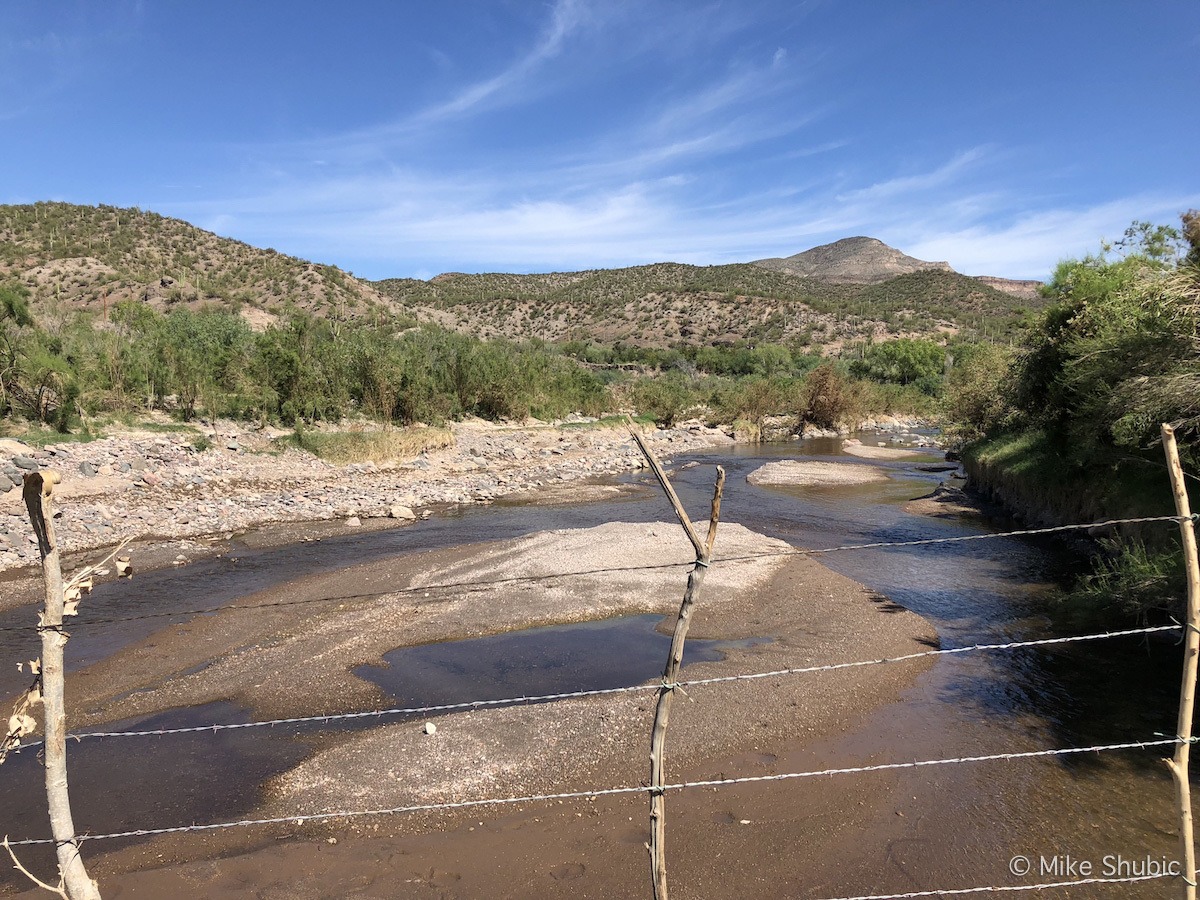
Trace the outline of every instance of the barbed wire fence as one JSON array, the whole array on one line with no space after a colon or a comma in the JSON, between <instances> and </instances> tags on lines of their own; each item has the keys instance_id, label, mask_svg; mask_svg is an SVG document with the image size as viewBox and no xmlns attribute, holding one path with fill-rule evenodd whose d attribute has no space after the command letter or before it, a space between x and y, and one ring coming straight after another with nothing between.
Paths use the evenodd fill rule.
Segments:
<instances>
[{"instance_id":1,"label":"barbed wire fence","mask_svg":"<svg viewBox=\"0 0 1200 900\"><path fill-rule=\"evenodd\" d=\"M485 580L448 582L404 589L315 598L299 598L263 604L226 604L197 609L76 620L74 626L114 624L145 619L260 610L311 603L382 599L416 593L486 590L516 582L539 582L597 574L691 567L684 606L694 603L703 574L710 565L781 556L800 556L867 549L913 547L1076 531L1093 531L1134 524L1171 523L1180 526L1188 578L1188 613L1186 622L1062 637L934 649L903 655L686 680L677 678L688 616L680 614L664 675L659 683L410 707L159 729L101 730L64 734L71 740L135 738L303 724L329 724L355 719L395 717L550 702L557 700L654 691L661 703L677 690L771 678L802 676L961 654L999 652L1170 632L1181 633L1185 657L1177 733L1136 741L909 761L694 781L667 782L660 759L666 724L652 729L659 762L652 766L650 783L371 809L355 809L91 834L3 840L17 868L41 887L69 897L98 895L74 894L64 878L56 888L37 879L18 862L12 847L53 845L82 867L79 847L86 842L277 825L291 825L393 815L645 794L651 804L652 883L656 900L666 900L665 795L670 792L919 768L1073 756L1172 747L1175 755L1166 761L1175 782L1182 858L1165 872L1028 884L999 885L832 898L823 900L874 900L996 893L1047 891L1084 885L1126 884L1177 878L1186 900L1195 900L1196 873L1188 769L1197 663L1200 652L1200 568L1197 564L1194 525L1199 516L1191 513L1177 456L1171 465L1174 436L1165 425L1163 431L1176 505L1176 515L1107 520L1099 522L934 539L862 543L817 549L798 548L713 558L712 550L719 513L720 489L715 494L706 543L701 543L656 459L634 431L634 438L648 459L696 551L696 561L606 568ZM40 676L22 697L0 749L0 756L46 747L45 741L23 741L31 726L26 710L41 689ZM89 589L98 564L68 580L77 612L79 595ZM48 629L42 620L36 630Z\"/></svg>"}]
</instances>

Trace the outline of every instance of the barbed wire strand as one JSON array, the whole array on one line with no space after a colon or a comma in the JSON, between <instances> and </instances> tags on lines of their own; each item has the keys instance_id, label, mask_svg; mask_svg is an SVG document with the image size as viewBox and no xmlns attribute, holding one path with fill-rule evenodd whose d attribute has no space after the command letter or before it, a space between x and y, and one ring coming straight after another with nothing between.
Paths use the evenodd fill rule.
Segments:
<instances>
[{"instance_id":1,"label":"barbed wire strand","mask_svg":"<svg viewBox=\"0 0 1200 900\"><path fill-rule=\"evenodd\" d=\"M562 800L702 788L716 788L740 784L773 782L799 779L995 761L1053 757L1127 750L1141 750L1180 743L1179 737L1072 748L1062 748L857 766L755 776L743 776L667 784L657 788L645 785L507 797L445 802L363 810L348 810L147 829L139 829L92 835L76 835L79 841L88 841L220 830L241 827L282 824L295 824L342 819ZM12 847L55 843L51 838L9 840Z\"/></svg>"},{"instance_id":2,"label":"barbed wire strand","mask_svg":"<svg viewBox=\"0 0 1200 900\"><path fill-rule=\"evenodd\" d=\"M71 623L73 627L122 623L157 618L183 617L232 611L253 611L316 603L341 602L410 595L457 589L482 590L495 586L525 582L537 582L590 575L668 569L695 565L694 560L623 567L606 567L584 570L535 575L511 576L497 579L448 582L344 595L283 600L257 604L229 604L174 611L162 610L150 613L99 619L82 618ZM1178 524L1185 520L1179 516L1156 516L1106 520L1097 522L942 538L848 544L829 548L792 548L716 558L715 563L737 562L791 556L802 556L876 548L924 546L1113 527L1119 525L1170 522ZM10 632L37 628L32 625L0 626L0 632ZM1200 512L1191 516L1193 521L1200 521Z\"/></svg>"},{"instance_id":3,"label":"barbed wire strand","mask_svg":"<svg viewBox=\"0 0 1200 900\"><path fill-rule=\"evenodd\" d=\"M261 720L241 723L225 723L157 729L82 732L69 734L68 738L78 741L85 739L160 736L287 725L326 723L376 717L413 715L547 702L559 700L660 690L662 683L636 685L494 699L464 701L455 703ZM700 686L818 673L903 662L932 657L991 651L1000 651L1075 643L1182 630L1182 625L1163 625L1065 637L973 645L924 651L893 657L800 667L679 681L669 687L687 689ZM22 744L12 752L43 746L41 740Z\"/></svg>"},{"instance_id":4,"label":"barbed wire strand","mask_svg":"<svg viewBox=\"0 0 1200 900\"><path fill-rule=\"evenodd\" d=\"M913 898L933 897L987 893L1036 891L1096 884L1116 884L1142 882L1170 877L1175 878L1180 876L1167 872L1157 874L1139 875L1107 878L1097 877L1068 881L1033 884L998 886L989 886L966 888L917 891L913 892L864 895L853 897L825 898L825 900L909 900Z\"/></svg>"},{"instance_id":5,"label":"barbed wire strand","mask_svg":"<svg viewBox=\"0 0 1200 900\"><path fill-rule=\"evenodd\" d=\"M830 548L796 549L794 553L806 555L889 547L903 547L963 542L1034 535L1042 535L1061 532L1107 528L1127 524L1141 524L1167 522L1179 524L1187 520L1200 521L1200 512L1187 517L1169 516L1137 517L1058 526L942 538L901 541L888 541L843 545ZM716 561L733 561L742 557L724 557ZM762 556L775 555L765 551Z\"/></svg>"}]
</instances>

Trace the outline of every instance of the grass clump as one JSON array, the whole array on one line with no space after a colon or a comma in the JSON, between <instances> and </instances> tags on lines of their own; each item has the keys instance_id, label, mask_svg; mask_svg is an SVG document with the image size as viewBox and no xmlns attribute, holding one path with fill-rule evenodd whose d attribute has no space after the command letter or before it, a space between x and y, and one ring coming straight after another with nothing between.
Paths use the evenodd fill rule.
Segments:
<instances>
[{"instance_id":1,"label":"grass clump","mask_svg":"<svg viewBox=\"0 0 1200 900\"><path fill-rule=\"evenodd\" d=\"M446 448L453 445L454 439L449 429L437 427L403 427L365 431L322 431L300 428L280 440L286 445L300 448L332 463L340 465L369 462L380 464L411 458L430 450Z\"/></svg>"},{"instance_id":2,"label":"grass clump","mask_svg":"<svg viewBox=\"0 0 1200 900\"><path fill-rule=\"evenodd\" d=\"M87 429L71 432L63 432L56 429L35 426L24 429L8 427L3 428L1 436L18 440L30 446L41 448L50 445L69 443L87 443L103 437L100 432Z\"/></svg>"},{"instance_id":3,"label":"grass clump","mask_svg":"<svg viewBox=\"0 0 1200 900\"><path fill-rule=\"evenodd\" d=\"M1131 619L1160 620L1167 614L1178 611L1186 594L1186 584L1178 541L1169 541L1157 546L1149 546L1140 539L1102 542L1102 553L1093 559L1093 572L1078 578L1072 588L1061 596L1054 611L1057 618L1079 625L1126 622Z\"/></svg>"}]
</instances>

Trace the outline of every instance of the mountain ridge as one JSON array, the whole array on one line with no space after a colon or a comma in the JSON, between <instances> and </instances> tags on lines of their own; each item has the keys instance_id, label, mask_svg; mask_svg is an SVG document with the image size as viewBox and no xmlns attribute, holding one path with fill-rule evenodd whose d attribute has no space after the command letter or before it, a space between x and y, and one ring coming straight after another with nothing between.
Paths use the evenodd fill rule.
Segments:
<instances>
[{"instance_id":1,"label":"mountain ridge","mask_svg":"<svg viewBox=\"0 0 1200 900\"><path fill-rule=\"evenodd\" d=\"M106 318L112 305L126 299L164 312L176 307L223 309L241 314L257 329L268 327L293 310L344 320L387 320L405 325L426 321L482 337L618 343L651 346L788 342L836 353L845 343L897 336L1004 335L1041 299L1018 297L995 289L997 285L955 273L947 264L915 260L873 238L853 237L782 260L831 256L839 272L870 276L870 281L824 280L754 263L708 266L662 263L624 268L524 275L443 273L427 281L402 278L368 282L342 270L215 235L186 222L135 209L44 203L22 206L0 206L0 278L25 285L35 308L78 309Z\"/></svg>"},{"instance_id":2,"label":"mountain ridge","mask_svg":"<svg viewBox=\"0 0 1200 900\"><path fill-rule=\"evenodd\" d=\"M185 221L138 209L50 202L25 205L0 205L0 278L15 279L28 289L35 306L49 302L102 313L122 300L133 300L155 308L218 306L239 310L254 324L267 323L291 307L320 315L335 311L347 319L400 311L371 284L333 266L316 263L214 234Z\"/></svg>"}]
</instances>

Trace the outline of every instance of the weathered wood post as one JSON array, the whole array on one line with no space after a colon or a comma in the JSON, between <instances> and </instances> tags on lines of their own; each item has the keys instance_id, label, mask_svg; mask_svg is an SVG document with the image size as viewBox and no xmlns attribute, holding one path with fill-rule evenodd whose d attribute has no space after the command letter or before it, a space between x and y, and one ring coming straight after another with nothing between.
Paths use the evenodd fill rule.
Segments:
<instances>
[{"instance_id":1,"label":"weathered wood post","mask_svg":"<svg viewBox=\"0 0 1200 900\"><path fill-rule=\"evenodd\" d=\"M1183 871L1182 876L1184 900L1196 900L1196 863L1189 770L1198 664L1200 660L1200 565L1197 558L1197 546L1187 491L1173 427L1163 423L1161 431L1180 527L1187 578L1187 614L1184 639L1184 661L1177 728L1178 743L1173 759L1166 760L1176 787Z\"/></svg>"},{"instance_id":2,"label":"weathered wood post","mask_svg":"<svg viewBox=\"0 0 1200 900\"><path fill-rule=\"evenodd\" d=\"M44 735L45 780L50 820L63 887L69 900L101 900L98 886L87 874L80 852L71 814L66 765L66 721L64 691L64 648L69 637L63 629L64 589L59 550L55 536L51 498L54 485L62 480L57 472L49 470L25 474L23 495L38 542L42 564L45 600L38 627L42 643L41 678L45 720Z\"/></svg>"},{"instance_id":3,"label":"weathered wood post","mask_svg":"<svg viewBox=\"0 0 1200 900\"><path fill-rule=\"evenodd\" d=\"M652 870L654 900L668 900L665 851L665 741L670 712L692 612L710 562L718 524L725 472L722 467L718 466L706 541L702 542L660 464L631 423L631 434L663 489L695 551L696 560L689 576L673 633L669 654L658 693L651 738L651 770L650 774L651 802L649 848Z\"/></svg>"}]
</instances>

